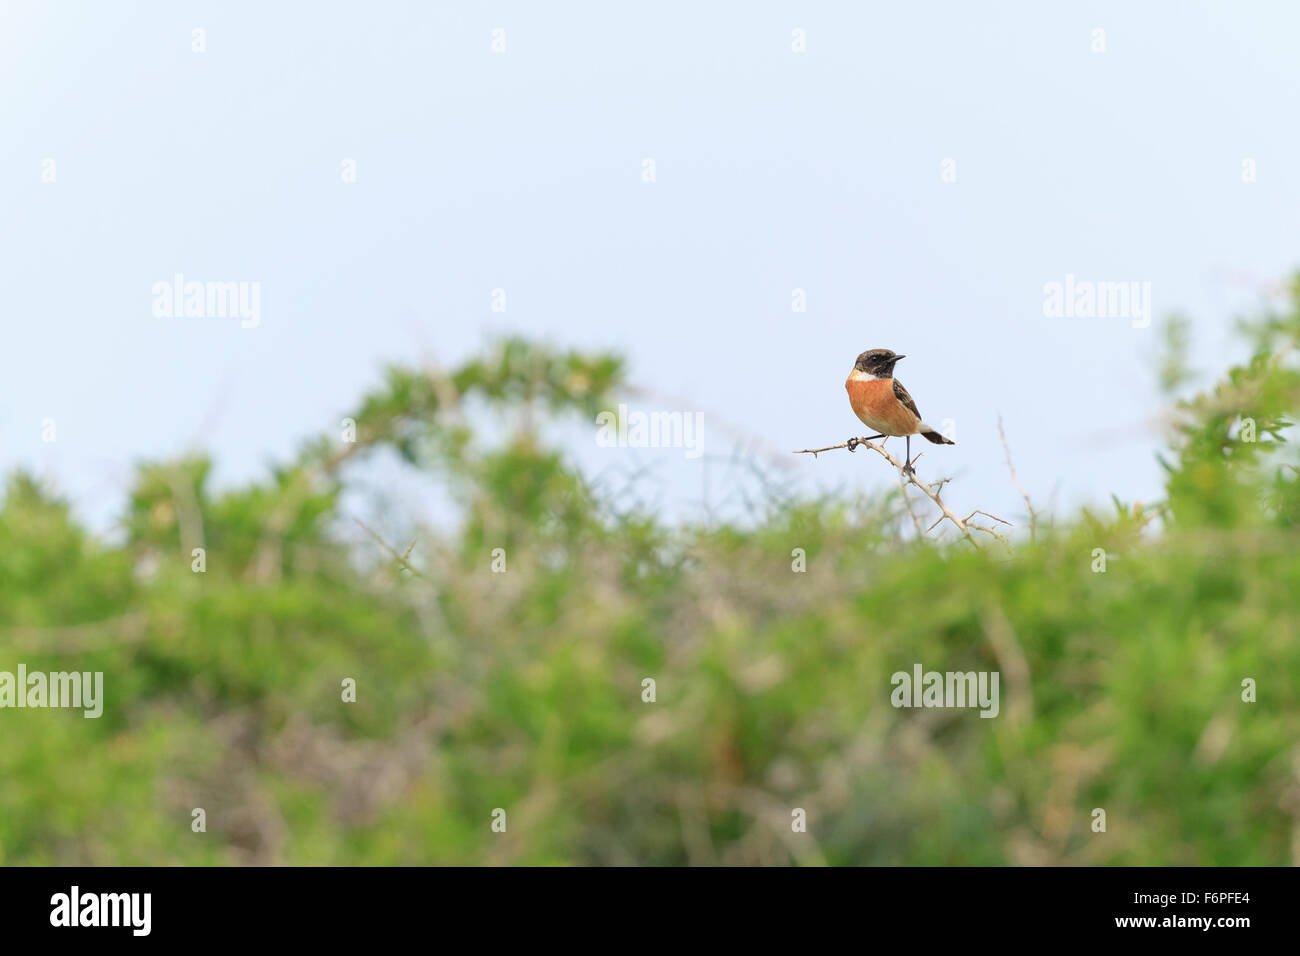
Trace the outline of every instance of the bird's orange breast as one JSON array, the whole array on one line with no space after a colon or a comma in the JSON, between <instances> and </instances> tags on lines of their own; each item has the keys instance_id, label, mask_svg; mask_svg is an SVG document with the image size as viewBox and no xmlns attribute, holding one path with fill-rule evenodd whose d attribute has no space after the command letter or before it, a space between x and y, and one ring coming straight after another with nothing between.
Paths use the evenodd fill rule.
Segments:
<instances>
[{"instance_id":1,"label":"bird's orange breast","mask_svg":"<svg viewBox=\"0 0 1300 956\"><path fill-rule=\"evenodd\" d=\"M894 392L892 379L875 379L859 376L856 372L845 382L852 409L859 419L870 428L884 435L902 436L916 433L919 419L900 403Z\"/></svg>"}]
</instances>

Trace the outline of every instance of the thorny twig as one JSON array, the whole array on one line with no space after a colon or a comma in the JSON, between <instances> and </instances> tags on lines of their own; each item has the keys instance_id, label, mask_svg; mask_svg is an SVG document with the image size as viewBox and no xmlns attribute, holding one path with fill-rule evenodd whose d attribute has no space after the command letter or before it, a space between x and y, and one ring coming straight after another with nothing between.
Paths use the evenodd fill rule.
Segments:
<instances>
[{"instance_id":1,"label":"thorny twig","mask_svg":"<svg viewBox=\"0 0 1300 956\"><path fill-rule=\"evenodd\" d=\"M972 533L972 529L982 531L1005 543L1005 537L993 529L982 525L972 524L970 520L977 514L982 514L996 521L1009 525L1005 520L980 510L974 511L964 519L957 517L940 498L939 491L949 479L941 479L935 487L922 482L913 473L909 473L905 476L904 489L907 483L916 485L942 512L941 516L927 532L945 519L949 520L971 543L978 551L983 549ZM904 465L882 447L862 439L853 439L854 445L869 448L878 453L902 473ZM845 443L814 449L795 450L793 454L810 453L815 457L822 452L848 447L849 443Z\"/></svg>"},{"instance_id":2,"label":"thorny twig","mask_svg":"<svg viewBox=\"0 0 1300 956\"><path fill-rule=\"evenodd\" d=\"M907 492L907 483L900 478L898 483L905 506L916 530L918 537L924 536L925 533L921 525L920 519L912 505L911 499Z\"/></svg>"},{"instance_id":3,"label":"thorny twig","mask_svg":"<svg viewBox=\"0 0 1300 956\"><path fill-rule=\"evenodd\" d=\"M426 577L423 573L408 563L407 559L415 545L415 541L407 548L405 554L400 554L386 542L374 531L358 518L354 518L355 522L364 530L403 567L414 575L421 578Z\"/></svg>"},{"instance_id":4,"label":"thorny twig","mask_svg":"<svg viewBox=\"0 0 1300 956\"><path fill-rule=\"evenodd\" d=\"M1013 482L1021 493L1027 507L1030 524L1031 542L1036 541L1037 514L1026 491L1018 480L1016 472L1011 456L1000 412L998 418L998 426L1010 476Z\"/></svg>"}]
</instances>

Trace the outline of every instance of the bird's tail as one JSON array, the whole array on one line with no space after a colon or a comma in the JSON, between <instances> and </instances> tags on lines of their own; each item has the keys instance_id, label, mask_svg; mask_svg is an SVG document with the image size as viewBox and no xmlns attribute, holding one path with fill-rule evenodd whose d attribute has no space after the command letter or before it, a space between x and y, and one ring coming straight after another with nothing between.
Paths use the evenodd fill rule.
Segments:
<instances>
[{"instance_id":1,"label":"bird's tail","mask_svg":"<svg viewBox=\"0 0 1300 956\"><path fill-rule=\"evenodd\" d=\"M955 442L945 437L936 430L929 426L923 424L920 431L920 435L932 443L939 444L955 444Z\"/></svg>"}]
</instances>

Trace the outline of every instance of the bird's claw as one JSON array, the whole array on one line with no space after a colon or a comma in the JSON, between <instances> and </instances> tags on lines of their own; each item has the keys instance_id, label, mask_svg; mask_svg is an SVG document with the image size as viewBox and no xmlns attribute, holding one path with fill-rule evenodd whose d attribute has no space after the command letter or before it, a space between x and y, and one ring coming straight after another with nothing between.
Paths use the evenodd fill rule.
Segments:
<instances>
[{"instance_id":1,"label":"bird's claw","mask_svg":"<svg viewBox=\"0 0 1300 956\"><path fill-rule=\"evenodd\" d=\"M855 452L856 446L860 443L860 439L856 438L850 438L848 441L846 446L848 450L851 453Z\"/></svg>"}]
</instances>

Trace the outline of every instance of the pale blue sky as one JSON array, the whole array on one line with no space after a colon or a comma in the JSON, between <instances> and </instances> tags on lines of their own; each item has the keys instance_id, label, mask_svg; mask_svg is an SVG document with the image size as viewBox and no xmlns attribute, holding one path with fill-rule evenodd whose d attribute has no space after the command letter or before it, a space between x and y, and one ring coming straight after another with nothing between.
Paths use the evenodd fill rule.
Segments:
<instances>
[{"instance_id":1,"label":"pale blue sky","mask_svg":"<svg viewBox=\"0 0 1300 956\"><path fill-rule=\"evenodd\" d=\"M1003 412L1023 484L1062 509L1110 495L1150 499L1159 492L1158 433L1142 423L1159 410L1149 363L1162 317L1177 309L1194 319L1199 367L1217 371L1230 356L1229 319L1258 302L1262 286L1300 264L1300 59L1295 52L1300 6L1290 3L788 2L532 3L0 2L0 303L0 469L23 464L51 477L101 527L120 509L131 463L203 445L216 456L222 482L252 478L310 434L333 427L387 359L458 361L504 330L628 353L635 379L703 412L706 455L727 457L730 429L759 438L806 488L889 485L884 462L838 452L815 461L786 452L861 434L842 385L858 351L884 346L909 355L898 371L930 422L955 421L957 446L928 449L920 473L957 474L952 505L1017 513L995 424ZM1156 320L1147 330L1122 319L1045 319L1042 285L1065 278L1150 281ZM151 287L179 272L192 279L260 281L262 322L154 317ZM656 456L669 510L691 509L705 465L674 451ZM595 448L595 425L575 437L575 456L597 471L621 452ZM340 182L340 161L355 158L358 182ZM491 290L506 289L508 312L491 313ZM791 313L793 288L807 290L808 312ZM206 29L207 53L191 52L193 28ZM940 163L956 160L957 183L940 182ZM1091 53L1093 28L1105 29L1107 53ZM1241 182L1245 157L1257 161L1258 182ZM807 53L791 52L793 29L806 30ZM41 442L42 420L57 422L57 442ZM657 182L641 182L644 158L656 160ZM40 181L45 159L56 161L57 182ZM505 30L506 53L491 52L495 28Z\"/></svg>"}]
</instances>

